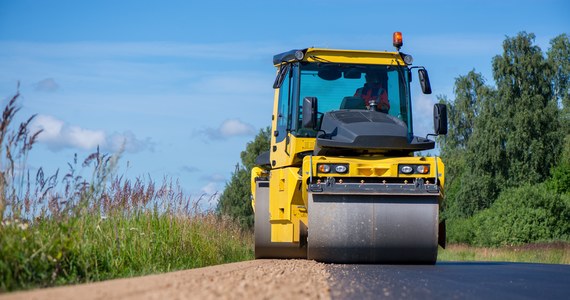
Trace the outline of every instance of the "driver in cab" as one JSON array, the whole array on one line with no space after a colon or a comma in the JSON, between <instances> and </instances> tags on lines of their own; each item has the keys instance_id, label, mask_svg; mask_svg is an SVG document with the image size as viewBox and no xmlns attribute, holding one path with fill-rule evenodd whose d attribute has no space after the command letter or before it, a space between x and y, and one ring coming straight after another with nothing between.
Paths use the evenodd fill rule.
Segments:
<instances>
[{"instance_id":1,"label":"driver in cab","mask_svg":"<svg viewBox=\"0 0 570 300\"><path fill-rule=\"evenodd\" d=\"M362 88L358 88L354 95L355 97L359 97L363 99L367 108L370 109L371 102L375 103L377 107L377 111L388 113L390 106L384 84L387 82L387 74L384 72L375 71L369 72L365 75L366 82Z\"/></svg>"}]
</instances>

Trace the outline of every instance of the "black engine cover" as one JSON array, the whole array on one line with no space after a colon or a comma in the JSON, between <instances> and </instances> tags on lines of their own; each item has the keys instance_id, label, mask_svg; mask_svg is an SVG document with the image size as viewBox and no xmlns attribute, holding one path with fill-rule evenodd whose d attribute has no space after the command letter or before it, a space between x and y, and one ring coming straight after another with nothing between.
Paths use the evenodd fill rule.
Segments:
<instances>
[{"instance_id":1,"label":"black engine cover","mask_svg":"<svg viewBox=\"0 0 570 300\"><path fill-rule=\"evenodd\" d=\"M409 152L433 149L435 145L435 141L419 137L408 138L407 125L402 121L395 117L381 112L364 110L340 110L324 113L321 124L321 131L325 132L317 136L317 151L319 155L323 155L331 151L336 151L348 150L351 152L363 152L367 153L384 152Z\"/></svg>"}]
</instances>

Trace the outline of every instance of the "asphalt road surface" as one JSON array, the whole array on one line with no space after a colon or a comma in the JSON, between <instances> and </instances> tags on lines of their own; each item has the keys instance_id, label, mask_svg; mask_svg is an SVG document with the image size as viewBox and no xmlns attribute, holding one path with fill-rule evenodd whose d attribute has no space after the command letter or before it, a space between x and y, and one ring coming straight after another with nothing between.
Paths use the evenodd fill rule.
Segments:
<instances>
[{"instance_id":1,"label":"asphalt road surface","mask_svg":"<svg viewBox=\"0 0 570 300\"><path fill-rule=\"evenodd\" d=\"M329 283L331 287L331 295L333 299L570 299L570 265L532 264L524 263L478 262L442 262L433 266L393 265L331 265L326 267L329 273Z\"/></svg>"},{"instance_id":2,"label":"asphalt road surface","mask_svg":"<svg viewBox=\"0 0 570 300\"><path fill-rule=\"evenodd\" d=\"M445 262L430 266L404 265L357 265L323 264L308 260L256 260L244 262L154 275L78 285L4 294L0 295L0 299L107 299L292 299L473 299L570 299L570 265L560 265L483 262Z\"/></svg>"}]
</instances>

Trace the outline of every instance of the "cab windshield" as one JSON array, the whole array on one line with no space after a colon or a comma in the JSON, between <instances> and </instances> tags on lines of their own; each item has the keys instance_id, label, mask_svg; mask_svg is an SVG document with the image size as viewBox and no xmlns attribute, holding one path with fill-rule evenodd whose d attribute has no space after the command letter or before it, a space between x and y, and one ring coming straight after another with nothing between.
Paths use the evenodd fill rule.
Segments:
<instances>
[{"instance_id":1,"label":"cab windshield","mask_svg":"<svg viewBox=\"0 0 570 300\"><path fill-rule=\"evenodd\" d=\"M370 100L374 101L378 108L377 110L395 117L404 122L408 127L408 133L411 133L411 126L408 83L408 67L401 66L339 64L327 63L301 63L299 67L300 78L299 93L299 107L302 107L302 102L305 97L317 97L319 115L330 111L344 109L369 109ZM301 113L297 116L300 120Z\"/></svg>"}]
</instances>

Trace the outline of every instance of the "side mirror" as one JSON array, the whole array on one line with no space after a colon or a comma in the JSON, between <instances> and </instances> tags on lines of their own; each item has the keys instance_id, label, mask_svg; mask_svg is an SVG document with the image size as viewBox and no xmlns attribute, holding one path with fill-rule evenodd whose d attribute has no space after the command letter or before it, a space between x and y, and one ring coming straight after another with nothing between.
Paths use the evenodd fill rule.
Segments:
<instances>
[{"instance_id":1,"label":"side mirror","mask_svg":"<svg viewBox=\"0 0 570 300\"><path fill-rule=\"evenodd\" d=\"M302 118L302 124L303 128L309 128L317 131L317 114L318 110L317 99L316 97L306 97L303 99Z\"/></svg>"},{"instance_id":2,"label":"side mirror","mask_svg":"<svg viewBox=\"0 0 570 300\"><path fill-rule=\"evenodd\" d=\"M428 73L426 69L419 69L418 72L419 79L422 91L425 94L431 94L432 92L429 78Z\"/></svg>"},{"instance_id":3,"label":"side mirror","mask_svg":"<svg viewBox=\"0 0 570 300\"><path fill-rule=\"evenodd\" d=\"M434 116L433 114L434 122L434 130L436 135L443 135L447 134L448 129L447 118L447 108L445 104L444 104L439 103L434 105Z\"/></svg>"}]
</instances>

